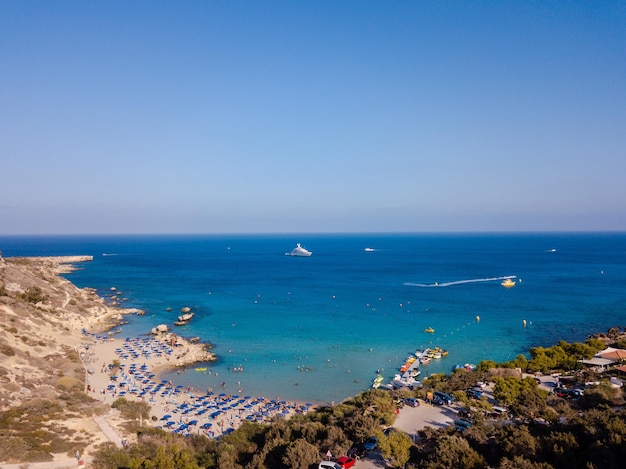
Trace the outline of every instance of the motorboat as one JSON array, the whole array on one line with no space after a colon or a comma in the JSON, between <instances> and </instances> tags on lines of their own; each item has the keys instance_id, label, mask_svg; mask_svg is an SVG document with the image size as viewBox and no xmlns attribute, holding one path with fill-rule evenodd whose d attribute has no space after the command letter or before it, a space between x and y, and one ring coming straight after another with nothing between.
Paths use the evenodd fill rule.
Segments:
<instances>
[{"instance_id":1,"label":"motorboat","mask_svg":"<svg viewBox=\"0 0 626 469\"><path fill-rule=\"evenodd\" d=\"M398 389L405 388L413 389L421 387L421 382L417 380L411 376L404 376L397 373L391 383L394 389Z\"/></svg>"},{"instance_id":2,"label":"motorboat","mask_svg":"<svg viewBox=\"0 0 626 469\"><path fill-rule=\"evenodd\" d=\"M408 370L411 366L417 359L417 357L413 356L409 356L405 363L401 366L400 371L403 373Z\"/></svg>"},{"instance_id":3,"label":"motorboat","mask_svg":"<svg viewBox=\"0 0 626 469\"><path fill-rule=\"evenodd\" d=\"M431 327L426 327L428 328L424 329L424 332L429 333L433 333L436 331Z\"/></svg>"},{"instance_id":4,"label":"motorboat","mask_svg":"<svg viewBox=\"0 0 626 469\"><path fill-rule=\"evenodd\" d=\"M298 257L310 257L313 253L302 247L300 243L297 243L297 246L289 253L287 253L288 255Z\"/></svg>"},{"instance_id":5,"label":"motorboat","mask_svg":"<svg viewBox=\"0 0 626 469\"><path fill-rule=\"evenodd\" d=\"M372 386L372 388L376 388L380 387L384 379L382 375L378 374L374 380Z\"/></svg>"},{"instance_id":6,"label":"motorboat","mask_svg":"<svg viewBox=\"0 0 626 469\"><path fill-rule=\"evenodd\" d=\"M502 287L508 288L512 287L516 285L516 282L510 278L508 278L501 282Z\"/></svg>"}]
</instances>

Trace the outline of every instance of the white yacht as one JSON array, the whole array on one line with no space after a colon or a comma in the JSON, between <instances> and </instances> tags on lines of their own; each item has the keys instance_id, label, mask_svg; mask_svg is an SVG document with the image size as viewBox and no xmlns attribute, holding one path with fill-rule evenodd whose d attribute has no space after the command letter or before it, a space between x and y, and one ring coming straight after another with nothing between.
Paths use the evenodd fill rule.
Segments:
<instances>
[{"instance_id":1,"label":"white yacht","mask_svg":"<svg viewBox=\"0 0 626 469\"><path fill-rule=\"evenodd\" d=\"M312 255L312 251L309 251L301 246L298 242L297 245L290 253L287 253L288 255L293 256L304 257L308 257Z\"/></svg>"}]
</instances>

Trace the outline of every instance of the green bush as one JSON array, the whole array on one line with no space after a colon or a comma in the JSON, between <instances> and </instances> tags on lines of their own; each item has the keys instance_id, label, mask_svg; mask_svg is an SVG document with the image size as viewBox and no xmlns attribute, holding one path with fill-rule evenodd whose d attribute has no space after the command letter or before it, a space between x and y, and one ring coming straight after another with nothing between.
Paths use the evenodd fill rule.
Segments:
<instances>
[{"instance_id":1,"label":"green bush","mask_svg":"<svg viewBox=\"0 0 626 469\"><path fill-rule=\"evenodd\" d=\"M133 420L137 419L141 417L145 419L149 418L151 406L144 402L130 401L124 398L119 398L112 403L112 407L120 411L123 417L129 419Z\"/></svg>"},{"instance_id":2,"label":"green bush","mask_svg":"<svg viewBox=\"0 0 626 469\"><path fill-rule=\"evenodd\" d=\"M40 287L30 287L25 291L17 295L18 298L24 301L34 304L47 300L47 296L43 292Z\"/></svg>"}]
</instances>

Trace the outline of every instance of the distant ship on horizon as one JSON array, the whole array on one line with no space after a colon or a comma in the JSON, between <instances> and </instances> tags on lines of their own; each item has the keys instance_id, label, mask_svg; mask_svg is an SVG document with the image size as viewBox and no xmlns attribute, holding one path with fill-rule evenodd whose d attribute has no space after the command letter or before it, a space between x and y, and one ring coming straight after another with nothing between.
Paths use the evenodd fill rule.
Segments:
<instances>
[{"instance_id":1,"label":"distant ship on horizon","mask_svg":"<svg viewBox=\"0 0 626 469\"><path fill-rule=\"evenodd\" d=\"M288 255L296 257L310 257L313 253L302 247L300 243L297 243L297 245L290 253L286 253L286 255Z\"/></svg>"}]
</instances>

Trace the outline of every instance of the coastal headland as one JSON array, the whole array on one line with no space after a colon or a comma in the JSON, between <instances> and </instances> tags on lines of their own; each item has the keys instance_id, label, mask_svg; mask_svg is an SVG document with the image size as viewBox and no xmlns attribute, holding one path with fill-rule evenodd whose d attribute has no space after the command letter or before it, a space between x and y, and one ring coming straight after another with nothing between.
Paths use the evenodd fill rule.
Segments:
<instances>
[{"instance_id":1,"label":"coastal headland","mask_svg":"<svg viewBox=\"0 0 626 469\"><path fill-rule=\"evenodd\" d=\"M0 416L0 436L5 443L0 451L0 463L47 461L55 467L77 454L84 458L100 443L111 441L118 446L133 441L134 433L127 430L124 419L110 405L121 396L128 400L144 402L150 406L150 417L140 424L164 427L180 433L204 434L210 437L218 437L236 428L243 420L266 421L277 415L284 417L308 410L304 404L272 400L260 397L234 395L173 385L157 376L159 372L176 368L184 372L193 364L215 360L209 345L171 333L166 325L157 325L143 337L116 338L125 315L143 313L135 309L124 309L101 297L92 288L79 288L60 275L78 268L76 264L92 261L91 256L68 256L64 257L0 258ZM191 368L192 372L206 372L206 368Z\"/></svg>"}]
</instances>

